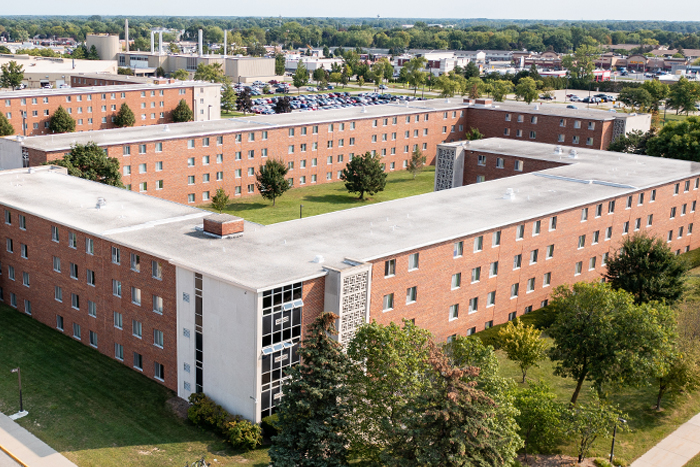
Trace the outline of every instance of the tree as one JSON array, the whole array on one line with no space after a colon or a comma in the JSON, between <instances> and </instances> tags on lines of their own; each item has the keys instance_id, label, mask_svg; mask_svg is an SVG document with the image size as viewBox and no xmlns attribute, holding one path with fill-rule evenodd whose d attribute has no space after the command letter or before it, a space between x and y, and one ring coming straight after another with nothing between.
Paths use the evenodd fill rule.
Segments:
<instances>
[{"instance_id":1,"label":"tree","mask_svg":"<svg viewBox=\"0 0 700 467\"><path fill-rule=\"evenodd\" d=\"M513 444L513 437L519 441L516 433L510 433L501 426L493 425L490 420L497 415L497 403L485 393L475 387L480 369L473 367L457 368L450 365L447 358L431 340L429 346L429 369L424 377L429 383L429 387L414 396L405 415L401 421L400 426L406 440L391 458L384 457L384 465L395 466L417 465L424 466L465 466L474 465L499 467L511 464L521 443Z\"/></svg>"},{"instance_id":2,"label":"tree","mask_svg":"<svg viewBox=\"0 0 700 467\"><path fill-rule=\"evenodd\" d=\"M538 367L538 362L546 357L547 342L541 338L541 331L537 330L533 325L524 325L519 319L515 325L512 320L499 331L498 337L502 348L510 360L518 364L523 376L522 383L525 384L527 370L532 366Z\"/></svg>"},{"instance_id":3,"label":"tree","mask_svg":"<svg viewBox=\"0 0 700 467\"><path fill-rule=\"evenodd\" d=\"M661 102L668 97L670 90L668 85L658 80L648 80L643 82L641 87L648 92L651 97L651 102L650 107L652 111L656 111L658 112Z\"/></svg>"},{"instance_id":4,"label":"tree","mask_svg":"<svg viewBox=\"0 0 700 467\"><path fill-rule=\"evenodd\" d=\"M669 95L667 101L668 107L676 110L676 114L683 111L686 115L695 110L695 104L700 98L700 84L696 82L689 82L686 77L682 77L670 87Z\"/></svg>"},{"instance_id":5,"label":"tree","mask_svg":"<svg viewBox=\"0 0 700 467\"><path fill-rule=\"evenodd\" d=\"M419 86L425 83L427 72L424 71L427 61L426 57L415 56L405 63L403 68L406 70L406 79L408 83L414 90L414 96L416 95L417 89Z\"/></svg>"},{"instance_id":6,"label":"tree","mask_svg":"<svg viewBox=\"0 0 700 467\"><path fill-rule=\"evenodd\" d=\"M626 87L622 89L619 95L619 101L632 108L633 109L639 109L640 111L644 111L652 106L653 102L652 95L645 89L641 87L637 88Z\"/></svg>"},{"instance_id":7,"label":"tree","mask_svg":"<svg viewBox=\"0 0 700 467\"><path fill-rule=\"evenodd\" d=\"M217 211L221 214L228 204L229 198L228 194L226 192L223 188L219 187L216 192L212 198L212 208Z\"/></svg>"},{"instance_id":8,"label":"tree","mask_svg":"<svg viewBox=\"0 0 700 467\"><path fill-rule=\"evenodd\" d=\"M130 127L134 126L135 122L135 117L132 111L126 103L123 103L115 116L113 121L116 127Z\"/></svg>"},{"instance_id":9,"label":"tree","mask_svg":"<svg viewBox=\"0 0 700 467\"><path fill-rule=\"evenodd\" d=\"M524 77L526 78L521 78L518 84L515 88L515 93L518 98L521 98L528 104L537 99L538 95L537 84L534 79L528 77Z\"/></svg>"},{"instance_id":10,"label":"tree","mask_svg":"<svg viewBox=\"0 0 700 467\"><path fill-rule=\"evenodd\" d=\"M363 201L365 192L371 196L385 189L387 175L383 169L380 156L372 155L369 151L362 155L358 155L348 162L341 174L341 180L345 181L345 185L347 190L352 193L359 193L359 199Z\"/></svg>"},{"instance_id":11,"label":"tree","mask_svg":"<svg viewBox=\"0 0 700 467\"><path fill-rule=\"evenodd\" d=\"M411 158L408 162L407 169L413 176L414 181L418 174L422 172L427 159L425 155L423 155L420 149L416 148L412 153Z\"/></svg>"},{"instance_id":12,"label":"tree","mask_svg":"<svg viewBox=\"0 0 700 467\"><path fill-rule=\"evenodd\" d=\"M59 133L74 132L75 130L76 123L74 119L68 113L63 107L59 105L59 106L50 118L49 123L49 130L53 133Z\"/></svg>"},{"instance_id":13,"label":"tree","mask_svg":"<svg viewBox=\"0 0 700 467\"><path fill-rule=\"evenodd\" d=\"M320 68L315 69L313 73L313 78L321 88L321 82L327 82L327 74L326 70L322 67L318 67Z\"/></svg>"},{"instance_id":14,"label":"tree","mask_svg":"<svg viewBox=\"0 0 700 467\"><path fill-rule=\"evenodd\" d=\"M236 102L237 110L244 113L248 112L252 112L253 103L252 102L249 88L245 88L239 92L237 98Z\"/></svg>"},{"instance_id":15,"label":"tree","mask_svg":"<svg viewBox=\"0 0 700 467\"><path fill-rule=\"evenodd\" d=\"M90 48L86 58L89 60L98 60L100 59L99 54L97 50L95 45L92 45Z\"/></svg>"},{"instance_id":16,"label":"tree","mask_svg":"<svg viewBox=\"0 0 700 467\"><path fill-rule=\"evenodd\" d=\"M455 80L451 79L448 75L444 74L435 79L435 87L441 90L440 97L453 97L458 91L459 87L459 83Z\"/></svg>"},{"instance_id":17,"label":"tree","mask_svg":"<svg viewBox=\"0 0 700 467\"><path fill-rule=\"evenodd\" d=\"M13 127L7 119L4 113L0 111L0 136L8 136L14 134L14 129Z\"/></svg>"},{"instance_id":18,"label":"tree","mask_svg":"<svg viewBox=\"0 0 700 467\"><path fill-rule=\"evenodd\" d=\"M465 86L466 91L471 99L475 99L480 97L484 91L485 87L485 84L480 78L477 77L473 78L469 78L466 83Z\"/></svg>"},{"instance_id":19,"label":"tree","mask_svg":"<svg viewBox=\"0 0 700 467\"><path fill-rule=\"evenodd\" d=\"M680 257L675 255L662 239L641 233L626 237L619 251L613 254L607 263L607 272L605 276L613 288L625 290L634 296L635 303L645 303L653 301L663 301L670 303L677 301L683 294L685 288L684 277L687 268L685 263Z\"/></svg>"},{"instance_id":20,"label":"tree","mask_svg":"<svg viewBox=\"0 0 700 467\"><path fill-rule=\"evenodd\" d=\"M256 174L257 188L262 197L273 202L273 207L275 206L276 198L280 197L290 188L290 184L285 178L289 170L287 166L282 160L268 159L264 165L260 165L258 173Z\"/></svg>"},{"instance_id":21,"label":"tree","mask_svg":"<svg viewBox=\"0 0 700 467\"><path fill-rule=\"evenodd\" d=\"M189 72L188 72L184 69L176 69L171 75L172 79L183 80L188 80L189 78Z\"/></svg>"},{"instance_id":22,"label":"tree","mask_svg":"<svg viewBox=\"0 0 700 467\"><path fill-rule=\"evenodd\" d=\"M624 429L624 425L619 423L619 419L623 416L616 407L606 404L601 403L594 394L594 400L589 403L580 404L579 406L572 406L567 413L567 417L568 433L572 436L578 437L578 462L581 463L587 455L592 445L598 437L606 438L610 436L610 432L617 423L619 429Z\"/></svg>"},{"instance_id":23,"label":"tree","mask_svg":"<svg viewBox=\"0 0 700 467\"><path fill-rule=\"evenodd\" d=\"M0 87L15 89L21 85L24 78L23 67L22 65L18 65L16 61L12 60L0 66L1 73L0 78Z\"/></svg>"},{"instance_id":24,"label":"tree","mask_svg":"<svg viewBox=\"0 0 700 467\"><path fill-rule=\"evenodd\" d=\"M308 83L309 75L308 71L301 59L297 63L297 67L292 77L293 81L293 84L297 89L299 93L300 89Z\"/></svg>"},{"instance_id":25,"label":"tree","mask_svg":"<svg viewBox=\"0 0 700 467\"><path fill-rule=\"evenodd\" d=\"M568 70L573 80L577 80L582 84L588 84L593 78L593 71L595 68L595 61L600 55L600 50L593 46L585 44L578 47L574 54L565 56L562 60L562 66Z\"/></svg>"},{"instance_id":26,"label":"tree","mask_svg":"<svg viewBox=\"0 0 700 467\"><path fill-rule=\"evenodd\" d=\"M347 465L348 451L346 434L349 412L347 402L350 387L346 382L353 372L353 366L339 344L331 336L336 334L334 323L338 316L327 312L322 314L310 325L299 350L301 363L288 369L289 378L285 382L282 389L284 395L278 407L278 425L280 433L274 437L269 453L273 465L277 467L307 467L325 466L330 467Z\"/></svg>"},{"instance_id":27,"label":"tree","mask_svg":"<svg viewBox=\"0 0 700 467\"><path fill-rule=\"evenodd\" d=\"M227 112L231 112L235 111L237 107L236 104L237 95L235 90L231 83L231 81L227 79L223 84L222 88L221 101L221 110Z\"/></svg>"},{"instance_id":28,"label":"tree","mask_svg":"<svg viewBox=\"0 0 700 467\"><path fill-rule=\"evenodd\" d=\"M615 387L639 385L665 365L656 357L664 353L670 345L674 331L673 314L669 307L661 304L647 304L635 305L631 294L623 290L615 290L607 283L589 283L581 282L573 285L573 289L561 285L555 290L550 304L557 318L548 331L554 342L549 351L550 358L555 364L554 374L573 378L578 382L570 403L575 404L585 380L592 381L597 393L602 394L604 385L609 384Z\"/></svg>"},{"instance_id":29,"label":"tree","mask_svg":"<svg viewBox=\"0 0 700 467\"><path fill-rule=\"evenodd\" d=\"M502 102L508 94L512 93L514 88L512 82L507 80L498 80L491 83L491 93L495 101Z\"/></svg>"},{"instance_id":30,"label":"tree","mask_svg":"<svg viewBox=\"0 0 700 467\"><path fill-rule=\"evenodd\" d=\"M126 67L118 67L117 70L117 74L119 75L132 76L134 75L134 71L130 68Z\"/></svg>"},{"instance_id":31,"label":"tree","mask_svg":"<svg viewBox=\"0 0 700 467\"><path fill-rule=\"evenodd\" d=\"M465 68L464 75L468 80L471 78L477 78L481 75L479 68L474 62L470 61L466 66Z\"/></svg>"},{"instance_id":32,"label":"tree","mask_svg":"<svg viewBox=\"0 0 700 467\"><path fill-rule=\"evenodd\" d=\"M700 117L691 116L682 121L671 122L667 123L655 137L649 139L646 146L646 153L651 156L662 157L700 162Z\"/></svg>"},{"instance_id":33,"label":"tree","mask_svg":"<svg viewBox=\"0 0 700 467\"><path fill-rule=\"evenodd\" d=\"M284 76L285 72L285 68L286 60L284 55L280 53L276 53L275 56L275 74L278 76Z\"/></svg>"},{"instance_id":34,"label":"tree","mask_svg":"<svg viewBox=\"0 0 700 467\"><path fill-rule=\"evenodd\" d=\"M46 163L48 165L57 165L67 168L69 175L99 182L104 184L123 188L124 186L121 180L120 168L118 159L113 157L108 157L106 151L99 147L93 141L85 145L78 144L72 147L70 152L64 155L62 159L53 160Z\"/></svg>"},{"instance_id":35,"label":"tree","mask_svg":"<svg viewBox=\"0 0 700 467\"><path fill-rule=\"evenodd\" d=\"M289 113L292 111L290 98L286 96L278 98L275 104L274 109L276 114L283 113Z\"/></svg>"},{"instance_id":36,"label":"tree","mask_svg":"<svg viewBox=\"0 0 700 467\"><path fill-rule=\"evenodd\" d=\"M199 64L196 71L194 75L194 79L200 81L223 83L227 79L225 74L221 63L214 63L210 64L200 63Z\"/></svg>"},{"instance_id":37,"label":"tree","mask_svg":"<svg viewBox=\"0 0 700 467\"><path fill-rule=\"evenodd\" d=\"M556 401L557 396L545 382L529 382L527 387L514 389L514 405L519 413L516 417L516 421L520 429L519 434L524 443L525 456L527 460L528 449L533 448L538 452L543 453L551 451L556 445L560 435L559 430L562 416L565 411L564 406Z\"/></svg>"},{"instance_id":38,"label":"tree","mask_svg":"<svg viewBox=\"0 0 700 467\"><path fill-rule=\"evenodd\" d=\"M647 143L655 136L655 132L653 131L642 132L641 130L633 130L625 135L620 136L612 142L610 144L607 151L621 152L633 154L641 154L643 155L647 153Z\"/></svg>"},{"instance_id":39,"label":"tree","mask_svg":"<svg viewBox=\"0 0 700 467\"><path fill-rule=\"evenodd\" d=\"M363 365L364 371L355 373L349 383L351 393L350 397L351 409L349 417L349 442L352 452L359 457L379 463L383 457L392 457L405 441L400 423L409 407L412 396L426 390L428 383L422 376L428 371L429 343L432 337L428 331L417 327L405 319L402 325L394 323L383 325L373 322L360 327L348 347L347 353L353 361Z\"/></svg>"},{"instance_id":40,"label":"tree","mask_svg":"<svg viewBox=\"0 0 700 467\"><path fill-rule=\"evenodd\" d=\"M466 139L471 141L483 139L484 135L476 128L470 127L470 129L466 134Z\"/></svg>"},{"instance_id":41,"label":"tree","mask_svg":"<svg viewBox=\"0 0 700 467\"><path fill-rule=\"evenodd\" d=\"M181 99L177 106L172 112L172 118L174 122L188 122L194 120L194 114L190 107L184 99Z\"/></svg>"},{"instance_id":42,"label":"tree","mask_svg":"<svg viewBox=\"0 0 700 467\"><path fill-rule=\"evenodd\" d=\"M166 74L164 68L161 66L160 66L156 68L155 73L156 77L165 77Z\"/></svg>"}]
</instances>

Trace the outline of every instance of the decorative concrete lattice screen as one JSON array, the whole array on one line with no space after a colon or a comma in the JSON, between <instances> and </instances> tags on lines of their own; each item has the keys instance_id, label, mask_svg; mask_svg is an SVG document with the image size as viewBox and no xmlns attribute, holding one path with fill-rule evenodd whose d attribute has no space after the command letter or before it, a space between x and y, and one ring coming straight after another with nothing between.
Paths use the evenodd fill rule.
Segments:
<instances>
[{"instance_id":1,"label":"decorative concrete lattice screen","mask_svg":"<svg viewBox=\"0 0 700 467\"><path fill-rule=\"evenodd\" d=\"M438 148L436 166L436 176L435 191L439 191L453 188L454 169L455 161L455 149L450 149Z\"/></svg>"},{"instance_id":2,"label":"decorative concrete lattice screen","mask_svg":"<svg viewBox=\"0 0 700 467\"><path fill-rule=\"evenodd\" d=\"M612 141L614 141L619 137L624 135L625 125L626 127L624 119L623 119L618 118L614 120L613 129Z\"/></svg>"},{"instance_id":3,"label":"decorative concrete lattice screen","mask_svg":"<svg viewBox=\"0 0 700 467\"><path fill-rule=\"evenodd\" d=\"M342 281L342 290L339 341L345 348L353 338L358 328L366 322L367 299L368 287L369 271L364 271L359 273L345 276Z\"/></svg>"}]
</instances>

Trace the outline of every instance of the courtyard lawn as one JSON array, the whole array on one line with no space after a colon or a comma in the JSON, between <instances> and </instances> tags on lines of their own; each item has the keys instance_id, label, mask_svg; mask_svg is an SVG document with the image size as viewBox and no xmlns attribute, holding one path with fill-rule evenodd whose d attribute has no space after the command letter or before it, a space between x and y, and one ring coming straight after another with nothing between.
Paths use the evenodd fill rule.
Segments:
<instances>
[{"instance_id":1,"label":"courtyard lawn","mask_svg":"<svg viewBox=\"0 0 700 467\"><path fill-rule=\"evenodd\" d=\"M240 455L220 438L202 430L175 416L165 402L176 394L119 363L7 306L0 304L0 411L7 415L17 412L19 407L16 375L9 370L21 365L24 402L24 407L30 414L17 422L80 467L166 467L181 466L203 456L214 465L260 467L269 465L266 448Z\"/></svg>"},{"instance_id":2,"label":"courtyard lawn","mask_svg":"<svg viewBox=\"0 0 700 467\"><path fill-rule=\"evenodd\" d=\"M301 204L303 217L307 217L326 213L425 193L433 191L434 183L434 167L426 166L423 171L414 180L412 175L405 170L401 170L389 173L385 190L369 197L365 195L366 199L362 201L358 199L356 195L348 193L343 182L325 183L290 189L281 197L276 200L276 206L272 207L272 202L264 199L259 195L236 199L229 193L230 201L225 212L261 224L270 224L299 218ZM205 205L204 209L211 209L210 205Z\"/></svg>"}]
</instances>

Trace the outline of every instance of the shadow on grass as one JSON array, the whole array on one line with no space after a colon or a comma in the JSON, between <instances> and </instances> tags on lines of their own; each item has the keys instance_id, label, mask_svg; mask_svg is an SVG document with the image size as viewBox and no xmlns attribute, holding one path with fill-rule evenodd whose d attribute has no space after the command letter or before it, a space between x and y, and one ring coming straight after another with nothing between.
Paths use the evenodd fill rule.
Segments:
<instances>
[{"instance_id":1,"label":"shadow on grass","mask_svg":"<svg viewBox=\"0 0 700 467\"><path fill-rule=\"evenodd\" d=\"M272 207L272 204L258 203L232 203L227 205L225 211L247 211L263 209L267 207Z\"/></svg>"},{"instance_id":2,"label":"shadow on grass","mask_svg":"<svg viewBox=\"0 0 700 467\"><path fill-rule=\"evenodd\" d=\"M302 198L303 201L332 204L353 205L360 206L364 205L367 199L363 200L359 200L357 197L346 194L327 194L325 195L309 195Z\"/></svg>"}]
</instances>

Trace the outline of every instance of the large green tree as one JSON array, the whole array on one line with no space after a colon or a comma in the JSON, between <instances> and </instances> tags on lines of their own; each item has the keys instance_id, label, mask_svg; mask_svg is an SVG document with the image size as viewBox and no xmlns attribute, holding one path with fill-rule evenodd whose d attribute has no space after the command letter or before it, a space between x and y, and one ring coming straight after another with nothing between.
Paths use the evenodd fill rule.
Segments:
<instances>
[{"instance_id":1,"label":"large green tree","mask_svg":"<svg viewBox=\"0 0 700 467\"><path fill-rule=\"evenodd\" d=\"M551 452L556 446L561 436L560 432L562 415L565 411L565 407L556 401L557 396L546 382L529 382L527 387L514 389L514 406L519 412L515 419L520 429L519 433L524 443L525 455L527 460L528 450L534 450L541 453Z\"/></svg>"},{"instance_id":2,"label":"large green tree","mask_svg":"<svg viewBox=\"0 0 700 467\"><path fill-rule=\"evenodd\" d=\"M654 102L652 95L645 89L641 87L636 88L626 87L621 90L619 97L619 101L632 108L637 110L644 111L650 108Z\"/></svg>"},{"instance_id":3,"label":"large green tree","mask_svg":"<svg viewBox=\"0 0 700 467\"><path fill-rule=\"evenodd\" d=\"M683 121L671 122L667 123L657 135L647 141L646 153L651 156L662 157L700 162L700 117L691 116Z\"/></svg>"},{"instance_id":4,"label":"large green tree","mask_svg":"<svg viewBox=\"0 0 700 467\"><path fill-rule=\"evenodd\" d=\"M123 103L114 118L113 123L118 127L130 127L134 126L135 122L135 118L134 114L130 108L126 103Z\"/></svg>"},{"instance_id":5,"label":"large green tree","mask_svg":"<svg viewBox=\"0 0 700 467\"><path fill-rule=\"evenodd\" d=\"M404 65L406 79L410 87L414 88L414 96L416 95L418 87L424 84L428 73L424 70L427 63L427 58L420 56L415 56L406 63Z\"/></svg>"},{"instance_id":6,"label":"large green tree","mask_svg":"<svg viewBox=\"0 0 700 467\"><path fill-rule=\"evenodd\" d=\"M222 83L226 80L226 76L224 72L223 67L221 63L216 63L208 64L200 63L197 67L194 76L195 80L210 82Z\"/></svg>"},{"instance_id":7,"label":"large green tree","mask_svg":"<svg viewBox=\"0 0 700 467\"><path fill-rule=\"evenodd\" d=\"M464 74L465 78L469 79L472 78L477 78L480 76L480 72L479 68L474 62L470 61L465 68Z\"/></svg>"},{"instance_id":8,"label":"large green tree","mask_svg":"<svg viewBox=\"0 0 700 467\"><path fill-rule=\"evenodd\" d=\"M277 198L283 195L291 186L285 177L289 170L286 164L282 160L268 159L264 165L260 165L258 173L256 174L257 188L264 199L272 200L274 208Z\"/></svg>"},{"instance_id":9,"label":"large green tree","mask_svg":"<svg viewBox=\"0 0 700 467\"><path fill-rule=\"evenodd\" d=\"M253 105L249 88L245 88L239 92L236 99L236 107L239 112L243 112L245 116L246 112L252 112Z\"/></svg>"},{"instance_id":10,"label":"large green tree","mask_svg":"<svg viewBox=\"0 0 700 467\"><path fill-rule=\"evenodd\" d=\"M174 122L188 122L194 120L194 114L192 110L184 99L181 99L177 106L172 112L172 118Z\"/></svg>"},{"instance_id":11,"label":"large green tree","mask_svg":"<svg viewBox=\"0 0 700 467\"><path fill-rule=\"evenodd\" d=\"M640 130L633 130L624 135L620 136L612 142L610 144L607 151L621 152L633 154L647 154L647 145L650 140L654 138L656 132L652 131L643 132Z\"/></svg>"},{"instance_id":12,"label":"large green tree","mask_svg":"<svg viewBox=\"0 0 700 467\"><path fill-rule=\"evenodd\" d=\"M0 66L1 73L0 76L0 87L15 89L21 85L24 78L24 73L23 66L18 64L16 61L12 60Z\"/></svg>"},{"instance_id":13,"label":"large green tree","mask_svg":"<svg viewBox=\"0 0 700 467\"><path fill-rule=\"evenodd\" d=\"M345 183L346 188L350 193L359 193L359 199L363 201L365 192L371 196L385 189L387 175L383 169L380 156L374 155L368 151L363 155L356 155L352 160L348 162L340 177Z\"/></svg>"},{"instance_id":14,"label":"large green tree","mask_svg":"<svg viewBox=\"0 0 700 467\"><path fill-rule=\"evenodd\" d=\"M684 260L674 254L662 239L641 233L625 238L620 249L608 260L606 278L614 288L625 290L633 295L636 303L644 303L654 301L664 301L671 303L679 299L682 295L685 287L684 276L687 268Z\"/></svg>"},{"instance_id":15,"label":"large green tree","mask_svg":"<svg viewBox=\"0 0 700 467\"><path fill-rule=\"evenodd\" d=\"M700 99L700 83L694 82L690 82L686 77L682 77L670 87L667 102L668 107L676 110L676 114L683 111L687 116L689 112L695 111L695 105Z\"/></svg>"},{"instance_id":16,"label":"large green tree","mask_svg":"<svg viewBox=\"0 0 700 467\"><path fill-rule=\"evenodd\" d=\"M347 382L355 369L340 345L332 337L336 332L334 324L338 317L331 313L322 313L310 326L299 351L301 363L287 371L290 376L282 388L284 394L277 412L279 419L277 423L280 433L274 437L269 453L274 467L325 467L344 466L348 464L348 442L346 434L349 412L347 401L350 388Z\"/></svg>"},{"instance_id":17,"label":"large green tree","mask_svg":"<svg viewBox=\"0 0 700 467\"><path fill-rule=\"evenodd\" d=\"M651 97L651 101L650 108L653 111L658 111L661 104L668 96L670 89L668 85L658 80L648 80L643 82L641 87L648 92Z\"/></svg>"},{"instance_id":18,"label":"large green tree","mask_svg":"<svg viewBox=\"0 0 700 467\"><path fill-rule=\"evenodd\" d=\"M525 77L520 79L519 83L515 86L515 93L516 97L523 99L529 105L534 99L535 101L538 97L537 83L533 78Z\"/></svg>"},{"instance_id":19,"label":"large green tree","mask_svg":"<svg viewBox=\"0 0 700 467\"><path fill-rule=\"evenodd\" d=\"M67 168L70 175L118 187L124 187L121 178L120 168L118 159L108 157L106 151L99 147L93 141L84 145L78 144L72 147L70 152L64 155L62 159L53 160L46 163L48 165L57 165Z\"/></svg>"},{"instance_id":20,"label":"large green tree","mask_svg":"<svg viewBox=\"0 0 700 467\"><path fill-rule=\"evenodd\" d=\"M14 134L14 129L13 127L7 119L4 113L0 111L0 136L8 136Z\"/></svg>"},{"instance_id":21,"label":"large green tree","mask_svg":"<svg viewBox=\"0 0 700 467\"><path fill-rule=\"evenodd\" d=\"M232 112L236 110L236 92L232 85L230 80L226 79L222 86L221 101L221 110L227 112Z\"/></svg>"},{"instance_id":22,"label":"large green tree","mask_svg":"<svg viewBox=\"0 0 700 467\"><path fill-rule=\"evenodd\" d=\"M572 79L577 81L582 84L590 82L593 78L593 71L595 68L595 61L600 55L600 50L593 45L583 44L577 48L573 54L567 55L562 59L562 66L567 69Z\"/></svg>"},{"instance_id":23,"label":"large green tree","mask_svg":"<svg viewBox=\"0 0 700 467\"><path fill-rule=\"evenodd\" d=\"M541 336L541 331L537 330L533 325L526 325L519 320L515 323L511 321L499 331L498 336L502 349L510 359L518 365L523 375L522 383L525 383L526 379L527 370L532 367L537 367L540 361L546 358L547 343Z\"/></svg>"},{"instance_id":24,"label":"large green tree","mask_svg":"<svg viewBox=\"0 0 700 467\"><path fill-rule=\"evenodd\" d=\"M275 74L278 76L284 76L285 72L285 64L286 62L285 55L280 53L276 53L278 54L275 54Z\"/></svg>"},{"instance_id":25,"label":"large green tree","mask_svg":"<svg viewBox=\"0 0 700 467\"><path fill-rule=\"evenodd\" d=\"M59 133L74 132L75 130L76 122L71 116L63 107L59 105L59 106L49 119L49 130L53 133Z\"/></svg>"},{"instance_id":26,"label":"large green tree","mask_svg":"<svg viewBox=\"0 0 700 467\"><path fill-rule=\"evenodd\" d=\"M309 79L309 72L304 64L300 59L297 63L297 67L292 77L293 81L293 85L297 88L298 92L299 92L301 88L307 84Z\"/></svg>"},{"instance_id":27,"label":"large green tree","mask_svg":"<svg viewBox=\"0 0 700 467\"><path fill-rule=\"evenodd\" d=\"M591 283L579 282L570 287L559 286L553 294L551 304L557 318L548 331L553 340L553 344L549 351L550 358L555 364L555 375L575 378L576 386L570 402L575 405L585 380L591 381L598 394L603 394L605 384L616 387L641 384L665 365L658 357L669 349L674 332L674 314L668 307L657 303L636 305L631 294L623 290L615 290L607 283L595 282Z\"/></svg>"},{"instance_id":28,"label":"large green tree","mask_svg":"<svg viewBox=\"0 0 700 467\"><path fill-rule=\"evenodd\" d=\"M174 79L181 80L188 80L189 78L189 73L184 69L178 69L171 73L171 77Z\"/></svg>"}]
</instances>

